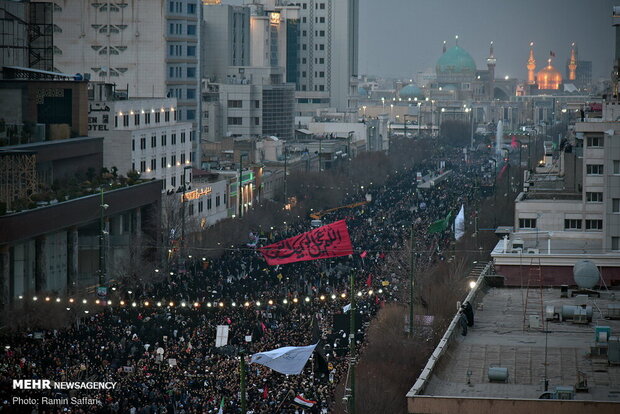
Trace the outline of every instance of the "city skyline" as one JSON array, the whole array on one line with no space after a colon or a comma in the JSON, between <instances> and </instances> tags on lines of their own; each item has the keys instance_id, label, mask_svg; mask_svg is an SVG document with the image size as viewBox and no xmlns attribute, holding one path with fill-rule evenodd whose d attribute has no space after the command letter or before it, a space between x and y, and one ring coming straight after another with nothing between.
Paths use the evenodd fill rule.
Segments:
<instances>
[{"instance_id":1,"label":"city skyline","mask_svg":"<svg viewBox=\"0 0 620 414\"><path fill-rule=\"evenodd\" d=\"M446 0L440 3L428 0L391 0L384 2L360 0L360 73L388 77L406 77L428 69L434 70L435 63L442 54L442 44L445 39L449 47L455 44L455 35L459 35L459 45L470 53L479 69L487 68L485 60L489 52L489 42L493 40L497 61L496 74L502 77L506 75L520 79L527 79L526 65L530 41L534 42L538 70L544 66L551 51L555 53L554 66L564 74L566 61L570 54L570 46L573 41L577 44L580 60L592 60L593 79L608 78L612 68L613 44L613 33L611 12L614 2L607 0L592 2L551 0L543 2L528 0L516 2L497 2L490 0L476 0L469 2ZM554 19L562 24L553 26Z\"/></svg>"}]
</instances>

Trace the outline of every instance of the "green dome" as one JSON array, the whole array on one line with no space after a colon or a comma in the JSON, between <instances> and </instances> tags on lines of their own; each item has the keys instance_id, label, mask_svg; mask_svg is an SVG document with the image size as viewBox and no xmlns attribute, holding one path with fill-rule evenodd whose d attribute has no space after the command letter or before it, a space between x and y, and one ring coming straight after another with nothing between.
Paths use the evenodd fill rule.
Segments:
<instances>
[{"instance_id":1,"label":"green dome","mask_svg":"<svg viewBox=\"0 0 620 414\"><path fill-rule=\"evenodd\" d=\"M436 74L443 74L454 73L459 74L475 74L476 70L476 65L473 59L468 52L458 46L454 46L443 54L437 62L436 67Z\"/></svg>"},{"instance_id":2,"label":"green dome","mask_svg":"<svg viewBox=\"0 0 620 414\"><path fill-rule=\"evenodd\" d=\"M420 99L424 99L424 94L422 90L418 87L412 84L409 84L401 89L398 94L399 94L399 97L403 99L407 99L411 98L412 99L416 98Z\"/></svg>"}]
</instances>

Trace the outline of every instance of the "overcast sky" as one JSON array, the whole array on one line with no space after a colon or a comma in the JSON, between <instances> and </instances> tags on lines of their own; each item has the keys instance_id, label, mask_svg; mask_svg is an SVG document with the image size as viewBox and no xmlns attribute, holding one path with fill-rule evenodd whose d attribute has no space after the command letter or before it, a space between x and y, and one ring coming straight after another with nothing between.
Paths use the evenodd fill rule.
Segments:
<instances>
[{"instance_id":1,"label":"overcast sky","mask_svg":"<svg viewBox=\"0 0 620 414\"><path fill-rule=\"evenodd\" d=\"M496 76L508 75L522 79L528 74L525 65L528 57L530 41L534 41L537 70L545 64L550 52L556 52L555 65L564 74L566 61L570 53L570 43L577 42L579 59L592 61L594 79L601 77L610 78L614 49L614 31L611 25L611 15L614 2L609 0L360 0L359 73L383 76L408 77L416 72L435 67L436 60L442 55L442 43L444 39L453 47L455 34L459 34L459 44L471 54L480 70L486 68L489 41L494 40L496 61Z\"/></svg>"}]
</instances>

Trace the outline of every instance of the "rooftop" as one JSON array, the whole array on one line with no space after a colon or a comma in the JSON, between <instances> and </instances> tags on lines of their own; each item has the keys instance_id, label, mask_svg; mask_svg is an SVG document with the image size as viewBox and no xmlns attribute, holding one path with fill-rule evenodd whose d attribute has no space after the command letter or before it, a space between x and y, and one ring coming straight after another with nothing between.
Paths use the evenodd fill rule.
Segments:
<instances>
[{"instance_id":1,"label":"rooftop","mask_svg":"<svg viewBox=\"0 0 620 414\"><path fill-rule=\"evenodd\" d=\"M588 400L620 402L620 366L608 366L606 357L602 358L589 357L590 347L594 342L594 325L611 326L612 337L620 335L620 320L607 320L603 318L608 304L617 304L608 293L602 292L601 299L588 299L588 305L593 305L593 322L587 325L577 325L570 321L558 322L551 321L547 325L548 337L541 331L523 331L522 326L524 289L491 288L478 302L483 304L483 309L475 311L475 326L469 331L467 336L455 335L451 347L436 367L422 395L479 398L504 398L537 399L544 391L542 381L545 376L545 353L550 392L557 386L574 386L577 381L577 371L587 374L589 393L575 393L575 400ZM575 298L560 298L560 289L544 289L544 306L575 305ZM493 365L508 368L509 375L507 383L490 383L487 374L488 368ZM467 385L467 371L471 371L471 385Z\"/></svg>"}]
</instances>

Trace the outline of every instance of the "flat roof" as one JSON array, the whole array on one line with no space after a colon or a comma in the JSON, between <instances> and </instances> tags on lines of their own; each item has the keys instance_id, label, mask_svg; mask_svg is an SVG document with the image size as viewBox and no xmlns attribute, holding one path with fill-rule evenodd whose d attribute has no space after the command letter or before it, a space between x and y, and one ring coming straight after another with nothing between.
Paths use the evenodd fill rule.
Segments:
<instances>
[{"instance_id":1,"label":"flat roof","mask_svg":"<svg viewBox=\"0 0 620 414\"><path fill-rule=\"evenodd\" d=\"M603 320L608 304L620 303L611 299L609 292L601 294L601 298L589 298L588 304L593 305L593 322L587 325L574 324L570 321L558 322L553 320L547 324L548 335L540 331L523 331L523 298L526 293L524 289L491 288L478 302L483 304L483 309L475 311L475 326L469 329L466 337L458 335L433 372L421 396L439 396L456 397L537 399L544 391L542 380L545 375L545 352L547 356L547 377L549 381L549 391L553 391L556 386L574 386L577 381L577 370L587 374L589 393L575 393L575 400L586 400L620 402L620 365L608 366L606 357L589 357L590 347L594 342L594 327L598 325L611 327L611 336L620 336L620 320ZM543 296L544 306L576 305L576 298L560 298L560 289L544 289ZM509 377L507 383L491 383L488 379L488 368L493 365L508 368ZM467 371L471 371L471 385L467 384Z\"/></svg>"}]
</instances>

